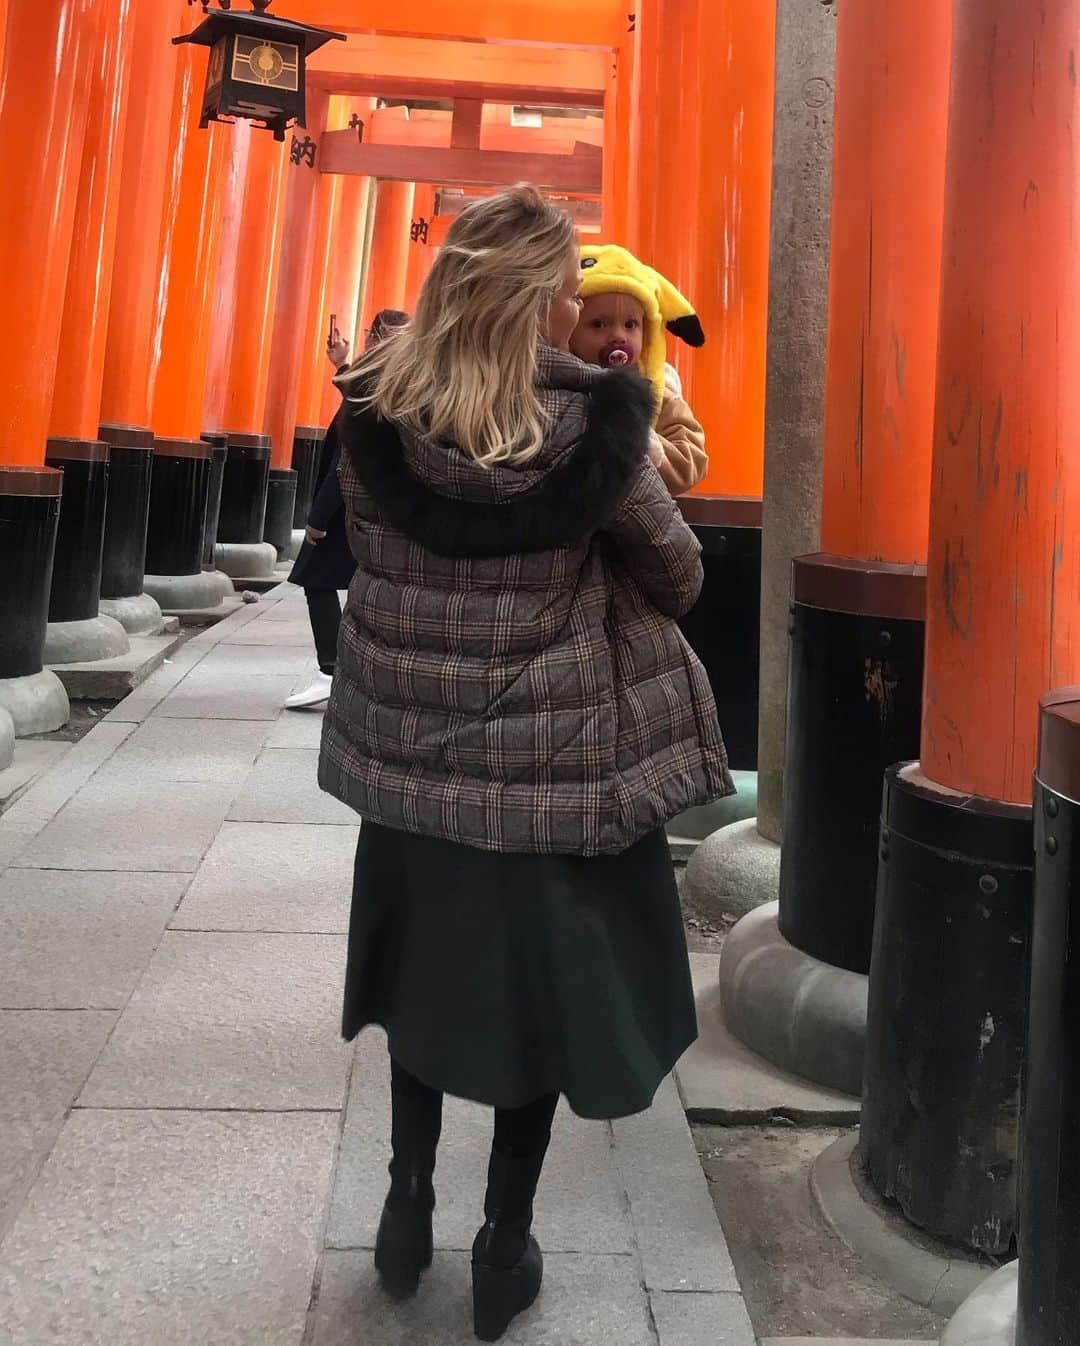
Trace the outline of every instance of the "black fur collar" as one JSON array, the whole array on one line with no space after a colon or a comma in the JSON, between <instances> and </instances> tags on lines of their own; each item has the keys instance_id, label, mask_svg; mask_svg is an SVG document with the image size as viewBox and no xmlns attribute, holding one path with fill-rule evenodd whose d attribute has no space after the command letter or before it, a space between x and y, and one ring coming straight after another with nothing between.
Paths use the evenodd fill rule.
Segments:
<instances>
[{"instance_id":1,"label":"black fur collar","mask_svg":"<svg viewBox=\"0 0 1080 1346\"><path fill-rule=\"evenodd\" d=\"M585 431L570 453L534 487L500 503L465 501L436 493L413 474L405 463L398 431L369 409L355 415L346 401L337 421L343 449L348 454L354 471L387 523L437 554L449 557L487 557L548 550L577 543L609 519L625 496L646 455L654 405L652 388L638 373L624 370L608 372L594 382L589 392L590 406Z\"/></svg>"}]
</instances>

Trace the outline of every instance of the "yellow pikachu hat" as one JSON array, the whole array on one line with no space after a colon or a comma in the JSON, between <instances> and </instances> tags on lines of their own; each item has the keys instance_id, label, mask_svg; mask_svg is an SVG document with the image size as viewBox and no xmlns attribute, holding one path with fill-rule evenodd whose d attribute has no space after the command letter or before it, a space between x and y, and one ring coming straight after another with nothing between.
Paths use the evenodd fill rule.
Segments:
<instances>
[{"instance_id":1,"label":"yellow pikachu hat","mask_svg":"<svg viewBox=\"0 0 1080 1346\"><path fill-rule=\"evenodd\" d=\"M641 362L643 371L655 387L658 408L663 397L666 356L665 328L694 348L705 343L705 334L693 307L667 279L641 262L627 250L617 245L582 246L582 278L580 293L584 299L599 294L615 292L628 294L642 304L645 312L645 332Z\"/></svg>"}]
</instances>

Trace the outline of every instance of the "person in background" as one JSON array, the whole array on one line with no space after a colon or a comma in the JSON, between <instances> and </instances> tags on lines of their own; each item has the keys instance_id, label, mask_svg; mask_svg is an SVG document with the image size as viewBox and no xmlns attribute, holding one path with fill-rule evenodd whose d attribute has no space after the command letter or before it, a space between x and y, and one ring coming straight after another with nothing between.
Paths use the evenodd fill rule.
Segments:
<instances>
[{"instance_id":1,"label":"person in background","mask_svg":"<svg viewBox=\"0 0 1080 1346\"><path fill-rule=\"evenodd\" d=\"M347 1040L372 1023L387 1030L392 1106L390 1184L376 1239L375 1266L391 1295L412 1295L431 1260L435 1168L445 1092L495 1109L483 1219L472 1248L474 1332L494 1342L539 1293L544 1263L530 1224L559 1095L581 1116L605 1120L643 1111L697 1031L681 908L663 824L684 809L733 792L709 683L675 623L696 601L702 578L700 548L648 454L654 392L635 368L608 371L580 362L567 348L580 312L578 248L573 220L531 188L519 188L472 204L453 221L408 327L339 380L346 402L338 419L347 532L359 564L342 621L338 669L323 726L319 784L362 817L355 863L342 1028Z\"/></svg>"},{"instance_id":2,"label":"person in background","mask_svg":"<svg viewBox=\"0 0 1080 1346\"><path fill-rule=\"evenodd\" d=\"M348 588L356 567L345 532L345 514L338 474L340 452L337 417L326 433L313 501L305 529L306 538L288 581L304 588L319 667L311 684L285 701L286 709L311 709L325 704L329 696L334 672L341 615L339 592ZM367 351L408 322L408 314L386 308L375 315L365 343ZM327 342L327 356L340 376L348 369L349 342L336 331Z\"/></svg>"},{"instance_id":3,"label":"person in background","mask_svg":"<svg viewBox=\"0 0 1080 1346\"><path fill-rule=\"evenodd\" d=\"M571 350L587 363L606 368L636 367L652 382L656 404L654 422L650 435L650 455L672 495L680 495L702 482L708 469L704 430L684 397L677 371L665 362L666 336L669 331L693 347L703 344L706 336L691 305L669 281L620 246L604 245L583 247L581 294L583 302L582 318L571 340Z\"/></svg>"}]
</instances>

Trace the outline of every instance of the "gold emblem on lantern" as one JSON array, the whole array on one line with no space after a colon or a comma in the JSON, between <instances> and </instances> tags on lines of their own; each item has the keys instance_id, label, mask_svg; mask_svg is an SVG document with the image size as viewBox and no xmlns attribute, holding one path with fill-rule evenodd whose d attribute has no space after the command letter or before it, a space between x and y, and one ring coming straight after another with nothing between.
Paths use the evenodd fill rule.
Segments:
<instances>
[{"instance_id":1,"label":"gold emblem on lantern","mask_svg":"<svg viewBox=\"0 0 1080 1346\"><path fill-rule=\"evenodd\" d=\"M270 42L239 35L236 40L233 63L232 78L240 82L293 91L299 88L299 48L282 43Z\"/></svg>"}]
</instances>

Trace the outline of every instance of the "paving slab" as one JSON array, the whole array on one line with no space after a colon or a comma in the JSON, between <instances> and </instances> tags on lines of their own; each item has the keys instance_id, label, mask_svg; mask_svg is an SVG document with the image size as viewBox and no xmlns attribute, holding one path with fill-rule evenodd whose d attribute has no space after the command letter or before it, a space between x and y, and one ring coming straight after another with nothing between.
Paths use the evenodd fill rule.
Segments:
<instances>
[{"instance_id":1,"label":"paving slab","mask_svg":"<svg viewBox=\"0 0 1080 1346\"><path fill-rule=\"evenodd\" d=\"M239 675L227 668L206 667L207 655L153 711L155 715L169 718L227 720L276 720L286 699L292 692L298 679L294 672L261 676Z\"/></svg>"},{"instance_id":2,"label":"paving slab","mask_svg":"<svg viewBox=\"0 0 1080 1346\"><path fill-rule=\"evenodd\" d=\"M0 1251L0 1340L11 1346L299 1346L304 1330L337 1131L337 1117L325 1114L77 1112L69 1120Z\"/></svg>"},{"instance_id":3,"label":"paving slab","mask_svg":"<svg viewBox=\"0 0 1080 1346\"><path fill-rule=\"evenodd\" d=\"M469 1254L438 1252L416 1298L397 1304L380 1290L369 1253L329 1252L325 1255L314 1317L313 1346L475 1346L471 1314ZM506 1346L655 1346L647 1304L632 1256L590 1256L579 1254L545 1254L545 1280L537 1303L515 1320L501 1341Z\"/></svg>"},{"instance_id":4,"label":"paving slab","mask_svg":"<svg viewBox=\"0 0 1080 1346\"><path fill-rule=\"evenodd\" d=\"M632 1226L640 1250L646 1285L650 1291L739 1291L734 1269L674 1082L670 1077L662 1084L650 1111L613 1123L616 1163L629 1200Z\"/></svg>"},{"instance_id":5,"label":"paving slab","mask_svg":"<svg viewBox=\"0 0 1080 1346\"><path fill-rule=\"evenodd\" d=\"M189 640L183 644L142 684L109 711L105 717L107 723L141 723L182 680L200 663L210 648L193 640Z\"/></svg>"},{"instance_id":6,"label":"paving slab","mask_svg":"<svg viewBox=\"0 0 1080 1346\"><path fill-rule=\"evenodd\" d=\"M652 1292L650 1301L660 1346L755 1346L756 1337L741 1294L729 1292L711 1293L680 1293Z\"/></svg>"},{"instance_id":7,"label":"paving slab","mask_svg":"<svg viewBox=\"0 0 1080 1346\"><path fill-rule=\"evenodd\" d=\"M295 647L309 650L313 649L313 637L306 611L294 613L290 611L271 620L260 618L238 631L230 634L220 643L229 645L252 646Z\"/></svg>"},{"instance_id":8,"label":"paving slab","mask_svg":"<svg viewBox=\"0 0 1080 1346\"><path fill-rule=\"evenodd\" d=\"M0 876L0 1009L122 1009L159 941L185 887L188 877L174 874L111 873L10 868Z\"/></svg>"},{"instance_id":9,"label":"paving slab","mask_svg":"<svg viewBox=\"0 0 1080 1346\"><path fill-rule=\"evenodd\" d=\"M174 929L282 932L347 933L351 899L352 877L358 827L226 822L212 845L171 923Z\"/></svg>"},{"instance_id":10,"label":"paving slab","mask_svg":"<svg viewBox=\"0 0 1080 1346\"><path fill-rule=\"evenodd\" d=\"M27 1193L61 1129L70 1106L82 1086L115 1020L116 1014L92 1011L74 1013L8 1010L0 1013L0 1170L0 1242L14 1220Z\"/></svg>"},{"instance_id":11,"label":"paving slab","mask_svg":"<svg viewBox=\"0 0 1080 1346\"><path fill-rule=\"evenodd\" d=\"M325 706L312 709L284 711L271 729L266 741L266 748L283 749L303 749L319 751L321 741Z\"/></svg>"},{"instance_id":12,"label":"paving slab","mask_svg":"<svg viewBox=\"0 0 1080 1346\"><path fill-rule=\"evenodd\" d=\"M262 748L269 727L265 721L196 721L154 717L141 724L118 751L109 767L111 775L121 772L140 773L145 784L151 788L167 783L187 782L241 786Z\"/></svg>"},{"instance_id":13,"label":"paving slab","mask_svg":"<svg viewBox=\"0 0 1080 1346\"><path fill-rule=\"evenodd\" d=\"M760 1346L923 1346L928 1339L892 1339L876 1338L872 1339L862 1338L774 1338L762 1339Z\"/></svg>"},{"instance_id":14,"label":"paving slab","mask_svg":"<svg viewBox=\"0 0 1080 1346\"><path fill-rule=\"evenodd\" d=\"M687 1115L696 1122L730 1125L756 1124L779 1118L803 1125L848 1125L858 1123L861 1100L823 1088L783 1070L759 1056L732 1035L724 1021L718 977L720 956L708 953L690 953L700 1036L676 1066L676 1077Z\"/></svg>"},{"instance_id":15,"label":"paving slab","mask_svg":"<svg viewBox=\"0 0 1080 1346\"><path fill-rule=\"evenodd\" d=\"M237 679L291 674L296 677L315 665L316 657L309 630L307 643L304 647L290 645L273 638L269 647L237 642L240 635L259 630L263 624L257 621L247 625L235 637L218 642L208 653L202 665L203 669L225 674Z\"/></svg>"},{"instance_id":16,"label":"paving slab","mask_svg":"<svg viewBox=\"0 0 1080 1346\"><path fill-rule=\"evenodd\" d=\"M23 795L36 780L60 761L70 751L71 743L46 740L15 740L14 759L10 766L0 771L0 815Z\"/></svg>"},{"instance_id":17,"label":"paving slab","mask_svg":"<svg viewBox=\"0 0 1080 1346\"><path fill-rule=\"evenodd\" d=\"M33 786L5 812L0 823L0 866L4 866L19 856L85 783L131 734L132 725L101 722L79 742L71 746L63 761L63 769L48 772L34 782Z\"/></svg>"},{"instance_id":18,"label":"paving slab","mask_svg":"<svg viewBox=\"0 0 1080 1346\"><path fill-rule=\"evenodd\" d=\"M579 1120L562 1104L556 1116L549 1153L535 1204L535 1228L543 1249L555 1252L623 1253L633 1248L619 1176L614 1165L609 1124ZM327 1237L328 1246L343 1248L372 1248L388 1183L390 1120L389 1067L384 1034L374 1028L363 1033L358 1041ZM469 1250L483 1218L483 1199L493 1123L492 1110L457 1099L446 1098L436 1177L435 1237L440 1249Z\"/></svg>"},{"instance_id":19,"label":"paving slab","mask_svg":"<svg viewBox=\"0 0 1080 1346\"><path fill-rule=\"evenodd\" d=\"M147 789L141 774L103 768L48 824L18 857L19 865L48 869L194 872L224 820L236 790L235 785L187 783L162 790Z\"/></svg>"},{"instance_id":20,"label":"paving slab","mask_svg":"<svg viewBox=\"0 0 1080 1346\"><path fill-rule=\"evenodd\" d=\"M346 941L340 936L167 931L78 1101L81 1107L289 1109L341 1109L345 1094L350 1051L339 1035Z\"/></svg>"},{"instance_id":21,"label":"paving slab","mask_svg":"<svg viewBox=\"0 0 1080 1346\"><path fill-rule=\"evenodd\" d=\"M148 679L181 644L180 634L167 634L158 636L130 636L127 652L110 658L49 666L61 680L70 699L96 700L117 702Z\"/></svg>"},{"instance_id":22,"label":"paving slab","mask_svg":"<svg viewBox=\"0 0 1080 1346\"><path fill-rule=\"evenodd\" d=\"M356 825L359 816L345 804L320 789L318 783L318 751L307 749L267 749L261 755L227 815L231 821L257 821L275 823L292 823Z\"/></svg>"}]
</instances>

